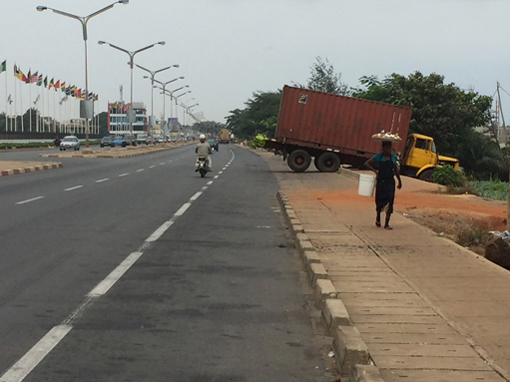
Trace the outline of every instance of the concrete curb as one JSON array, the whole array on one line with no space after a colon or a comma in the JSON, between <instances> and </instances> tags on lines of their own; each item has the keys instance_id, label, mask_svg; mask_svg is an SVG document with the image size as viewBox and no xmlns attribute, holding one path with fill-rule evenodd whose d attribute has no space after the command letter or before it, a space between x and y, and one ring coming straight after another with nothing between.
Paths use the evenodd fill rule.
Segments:
<instances>
[{"instance_id":1,"label":"concrete curb","mask_svg":"<svg viewBox=\"0 0 510 382\"><path fill-rule=\"evenodd\" d=\"M367 346L361 338L361 336L357 328L353 326L338 326L334 332L333 347L335 352L336 362L340 369L342 374L350 375L355 368L356 365L368 365L369 361L369 355Z\"/></svg>"},{"instance_id":2,"label":"concrete curb","mask_svg":"<svg viewBox=\"0 0 510 382\"><path fill-rule=\"evenodd\" d=\"M24 173L28 173L46 170L52 169L61 168L63 167L62 163L47 163L36 166L22 168L8 169L0 171L0 177L2 177L12 175L16 175Z\"/></svg>"},{"instance_id":3,"label":"concrete curb","mask_svg":"<svg viewBox=\"0 0 510 382\"><path fill-rule=\"evenodd\" d=\"M356 365L352 371L351 378L351 382L384 382L384 381L377 367L369 365Z\"/></svg>"},{"instance_id":4,"label":"concrete curb","mask_svg":"<svg viewBox=\"0 0 510 382\"><path fill-rule=\"evenodd\" d=\"M290 227L298 249L313 292L316 307L321 310L321 314L326 325L329 335L333 337L333 346L337 363L343 376L350 378L351 382L383 382L377 367L371 365L369 370L364 368L369 364L370 357L367 346L362 339L358 330L353 326L348 313L343 303L338 297L338 292L329 278L327 271L291 205L287 197L279 190L277 197L286 222ZM355 172L347 171L351 177L359 177Z\"/></svg>"}]
</instances>

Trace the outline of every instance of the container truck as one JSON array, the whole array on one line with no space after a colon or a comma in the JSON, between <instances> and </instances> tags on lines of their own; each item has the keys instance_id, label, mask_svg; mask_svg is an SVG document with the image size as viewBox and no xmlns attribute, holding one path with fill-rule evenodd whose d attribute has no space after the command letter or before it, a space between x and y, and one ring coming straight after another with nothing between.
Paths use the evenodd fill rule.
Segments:
<instances>
[{"instance_id":1,"label":"container truck","mask_svg":"<svg viewBox=\"0 0 510 382\"><path fill-rule=\"evenodd\" d=\"M404 153L401 157L401 173L431 181L433 168L447 162L459 168L458 161L454 158L442 157L437 155L433 138L416 134L408 135L409 126L412 110L406 107L319 92L295 87L284 86L283 95L274 139L266 140L265 147L282 154L288 165L294 172L302 172L309 168L313 157L315 166L320 172L336 172L342 163L360 167L369 158L381 151L381 143L371 138L374 133L389 132L399 135L403 141L392 144L395 152Z\"/></svg>"},{"instance_id":2,"label":"container truck","mask_svg":"<svg viewBox=\"0 0 510 382\"><path fill-rule=\"evenodd\" d=\"M227 129L221 129L219 133L220 141L220 143L228 144L230 141L230 131Z\"/></svg>"}]
</instances>

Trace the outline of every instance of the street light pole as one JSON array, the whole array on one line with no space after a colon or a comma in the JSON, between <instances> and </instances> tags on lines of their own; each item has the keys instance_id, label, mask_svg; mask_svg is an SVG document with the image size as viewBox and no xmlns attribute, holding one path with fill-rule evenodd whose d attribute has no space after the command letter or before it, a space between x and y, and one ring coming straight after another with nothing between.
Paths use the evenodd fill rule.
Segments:
<instances>
[{"instance_id":1,"label":"street light pole","mask_svg":"<svg viewBox=\"0 0 510 382\"><path fill-rule=\"evenodd\" d=\"M154 116L154 112L153 107L154 103L153 102L153 94L154 82L160 82L155 80L155 76L159 73L172 68L174 67L179 69L179 65L174 65L163 68L155 71L151 71L137 64L136 65L137 67L149 73L150 74L151 82L151 116Z\"/></svg>"},{"instance_id":2,"label":"street light pole","mask_svg":"<svg viewBox=\"0 0 510 382\"><path fill-rule=\"evenodd\" d=\"M121 4L125 5L129 4L129 0L119 0L114 3L95 12L87 16L83 17L72 14L55 9L44 6L36 6L37 11L42 12L46 10L51 10L55 13L68 17L75 19L81 22L83 31L83 37L85 48L85 76L86 98L86 102L90 102L89 97L89 89L88 66L88 47L87 42L88 38L87 25L89 20L94 17L112 8L117 4ZM85 105L84 110L85 108L86 122L85 128L86 134L86 148L89 149L89 120L87 111L87 107ZM93 112L93 106L92 109Z\"/></svg>"},{"instance_id":3,"label":"street light pole","mask_svg":"<svg viewBox=\"0 0 510 382\"><path fill-rule=\"evenodd\" d=\"M165 42L163 41L158 42L145 47L135 51L129 51L107 42L103 41L98 41L98 45L102 45L106 44L113 48L123 52L127 54L130 58L129 64L131 71L131 83L130 100L132 113L134 112L133 103L133 89L134 67L134 57L139 53L149 49L157 45L165 45ZM131 120L130 125L130 134L133 135L133 124Z\"/></svg>"},{"instance_id":4,"label":"street light pole","mask_svg":"<svg viewBox=\"0 0 510 382\"><path fill-rule=\"evenodd\" d=\"M160 81L153 79L152 81L153 83L156 82L161 85L161 90L162 88L164 94L166 91L167 93L166 86L180 79L184 79L186 77L182 76L171 80L164 83ZM166 106L165 97L163 97L163 120L166 121ZM144 78L148 78L146 75ZM187 84L185 87L189 87ZM181 89L184 88L183 86Z\"/></svg>"}]
</instances>

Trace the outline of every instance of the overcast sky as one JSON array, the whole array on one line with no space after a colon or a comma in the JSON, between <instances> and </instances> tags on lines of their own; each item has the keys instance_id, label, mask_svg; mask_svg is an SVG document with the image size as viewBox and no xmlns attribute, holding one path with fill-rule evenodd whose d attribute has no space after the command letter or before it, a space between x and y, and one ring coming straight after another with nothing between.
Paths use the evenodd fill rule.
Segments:
<instances>
[{"instance_id":1,"label":"overcast sky","mask_svg":"<svg viewBox=\"0 0 510 382\"><path fill-rule=\"evenodd\" d=\"M99 46L96 41L103 40L132 51L163 40L166 44L141 53L135 57L135 62L152 70L175 64L181 66L156 75L156 79L165 82L180 76L187 77L168 86L170 90L186 84L192 92L180 100L200 104L193 110L203 113L206 119L222 122L231 110L244 107L244 103L256 91L275 91L287 84L306 83L316 56L327 58L348 86L357 87L361 76L376 75L381 78L394 72L405 76L417 70L427 75L434 72L445 76L445 81L454 83L464 89L472 88L479 93L493 96L498 80L504 89L510 92L508 37L510 33L510 0L197 0L130 0L129 5L118 5L89 21L89 88L101 97L95 107L96 112L106 111L107 103L120 100L119 86L124 85L124 99L129 102L130 74L128 55L105 45ZM110 4L113 0L0 0L2 4L2 21L0 25L0 62L7 59L7 73L0 74L0 112L5 110L5 82L7 78L9 94L14 94L13 64L17 63L25 74L30 70L85 88L84 49L81 25L78 21L50 12L36 12L36 6L42 5L82 16L88 15ZM149 110L151 101L150 82L143 79L144 71L135 68L134 100L145 103ZM154 94L155 114L159 117L163 110L163 96L156 90ZM503 108L510 113L510 96L502 93ZM27 84L23 89L25 110L28 106L29 90ZM33 84L32 102L38 92ZM170 116L169 104L165 113Z\"/></svg>"}]
</instances>

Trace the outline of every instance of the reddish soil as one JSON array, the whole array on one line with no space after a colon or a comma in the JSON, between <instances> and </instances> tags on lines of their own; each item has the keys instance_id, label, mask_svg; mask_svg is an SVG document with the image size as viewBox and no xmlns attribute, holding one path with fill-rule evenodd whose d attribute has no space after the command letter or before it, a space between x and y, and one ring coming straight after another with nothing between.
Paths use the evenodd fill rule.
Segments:
<instances>
[{"instance_id":1,"label":"reddish soil","mask_svg":"<svg viewBox=\"0 0 510 382\"><path fill-rule=\"evenodd\" d=\"M438 192L437 186L420 188L420 181L412 180L417 183L406 182L409 189L397 190L395 201L395 213L400 213L417 222L451 239L464 246L468 247L479 254L484 256L484 250L489 231L502 231L506 230L507 208L507 202L489 200L471 195L451 195ZM339 204L346 203L352 208L357 206L361 209L366 209L367 204L374 204L373 199L357 195L352 190L336 191L327 192L315 192L314 197L330 200L338 200Z\"/></svg>"}]
</instances>

